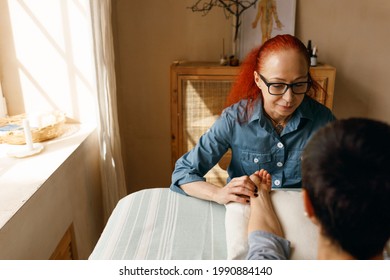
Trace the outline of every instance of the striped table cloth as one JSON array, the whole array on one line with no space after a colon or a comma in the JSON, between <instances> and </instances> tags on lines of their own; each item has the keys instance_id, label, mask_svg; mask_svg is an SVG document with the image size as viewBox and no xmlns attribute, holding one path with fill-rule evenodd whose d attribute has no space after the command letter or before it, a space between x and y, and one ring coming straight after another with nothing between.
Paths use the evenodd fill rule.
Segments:
<instances>
[{"instance_id":1,"label":"striped table cloth","mask_svg":"<svg viewBox=\"0 0 390 280\"><path fill-rule=\"evenodd\" d=\"M227 255L225 227L225 207L216 203L185 196L173 192L168 188L154 188L152 189L145 189L131 194L121 199L118 203L108 221L89 259L94 260L108 259L119 260L125 259L134 260L199 260L226 259Z\"/></svg>"}]
</instances>

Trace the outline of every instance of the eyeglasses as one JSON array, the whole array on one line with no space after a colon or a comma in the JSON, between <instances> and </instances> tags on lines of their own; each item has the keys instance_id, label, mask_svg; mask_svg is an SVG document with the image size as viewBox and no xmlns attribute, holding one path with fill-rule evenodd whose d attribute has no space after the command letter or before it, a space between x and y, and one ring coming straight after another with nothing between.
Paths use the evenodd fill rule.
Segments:
<instances>
[{"instance_id":1,"label":"eyeglasses","mask_svg":"<svg viewBox=\"0 0 390 280\"><path fill-rule=\"evenodd\" d=\"M268 89L269 94L274 95L282 95L286 93L289 88L291 88L293 93L297 95L299 95L307 93L310 89L312 84L312 80L311 79L310 74L308 74L308 79L306 82L302 82L290 83L290 84L278 82L273 82L269 83L260 73L259 75L262 80L266 85Z\"/></svg>"}]
</instances>

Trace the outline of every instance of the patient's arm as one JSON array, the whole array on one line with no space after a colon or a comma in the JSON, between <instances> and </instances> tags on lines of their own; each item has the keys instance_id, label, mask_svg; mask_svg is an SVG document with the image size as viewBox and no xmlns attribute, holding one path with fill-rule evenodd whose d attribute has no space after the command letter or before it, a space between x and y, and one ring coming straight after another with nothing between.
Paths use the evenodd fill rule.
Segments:
<instances>
[{"instance_id":1,"label":"patient's arm","mask_svg":"<svg viewBox=\"0 0 390 280\"><path fill-rule=\"evenodd\" d=\"M258 197L250 197L250 204L251 210L248 227L248 234L254 231L258 231L259 230L269 232L277 235L281 237L285 237L284 236L280 223L276 214L274 210L270 196L271 186L272 184L271 179L271 175L267 171L263 169L250 176L251 181L255 183L258 189Z\"/></svg>"}]
</instances>

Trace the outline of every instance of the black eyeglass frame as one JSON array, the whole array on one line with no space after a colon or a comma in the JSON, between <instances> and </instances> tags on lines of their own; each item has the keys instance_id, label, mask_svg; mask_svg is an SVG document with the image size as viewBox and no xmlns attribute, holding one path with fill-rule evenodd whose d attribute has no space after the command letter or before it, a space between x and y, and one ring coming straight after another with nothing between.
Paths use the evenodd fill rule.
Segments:
<instances>
[{"instance_id":1,"label":"black eyeglass frame","mask_svg":"<svg viewBox=\"0 0 390 280\"><path fill-rule=\"evenodd\" d=\"M272 95L278 96L282 96L283 95L287 92L290 87L295 95L300 95L305 94L310 91L310 89L312 85L312 80L309 72L308 75L308 80L305 82L298 82L287 84L288 83L278 82L268 82L265 78L265 77L258 73L262 81L264 82L268 89L268 93ZM286 87L283 93L277 94L271 93L270 90L270 86L272 86L273 85L282 85L286 86ZM306 91L301 93L298 93L294 92L294 86L298 85L301 84L307 84L308 86Z\"/></svg>"}]
</instances>

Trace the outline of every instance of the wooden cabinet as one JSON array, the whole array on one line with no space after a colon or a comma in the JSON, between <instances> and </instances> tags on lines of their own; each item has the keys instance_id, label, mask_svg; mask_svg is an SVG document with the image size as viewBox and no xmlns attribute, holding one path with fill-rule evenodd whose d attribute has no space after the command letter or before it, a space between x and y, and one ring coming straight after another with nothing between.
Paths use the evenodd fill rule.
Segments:
<instances>
[{"instance_id":1,"label":"wooden cabinet","mask_svg":"<svg viewBox=\"0 0 390 280\"><path fill-rule=\"evenodd\" d=\"M213 124L220 114L225 105L226 98L235 79L239 71L239 67L221 66L216 63L198 62L189 62L171 65L171 148L172 170L177 159L186 152L190 150L198 141L201 135ZM315 98L332 110L333 102L334 88L336 69L329 65L320 65L310 68L311 75L324 89L327 94L322 93ZM219 185L225 185L227 175L225 169L229 162L229 156L221 159L220 163L206 174L206 179L210 182Z\"/></svg>"},{"instance_id":2,"label":"wooden cabinet","mask_svg":"<svg viewBox=\"0 0 390 280\"><path fill-rule=\"evenodd\" d=\"M325 64L319 64L318 66L310 68L310 73L313 79L319 83L324 90L325 91L320 91L319 96L315 96L316 100L323 104L332 110L333 108L333 102L335 82L336 72L336 68L332 66Z\"/></svg>"},{"instance_id":3,"label":"wooden cabinet","mask_svg":"<svg viewBox=\"0 0 390 280\"><path fill-rule=\"evenodd\" d=\"M57 247L50 257L50 260L76 260L78 259L77 252L74 235L74 231L73 224L71 224L58 244Z\"/></svg>"}]
</instances>

